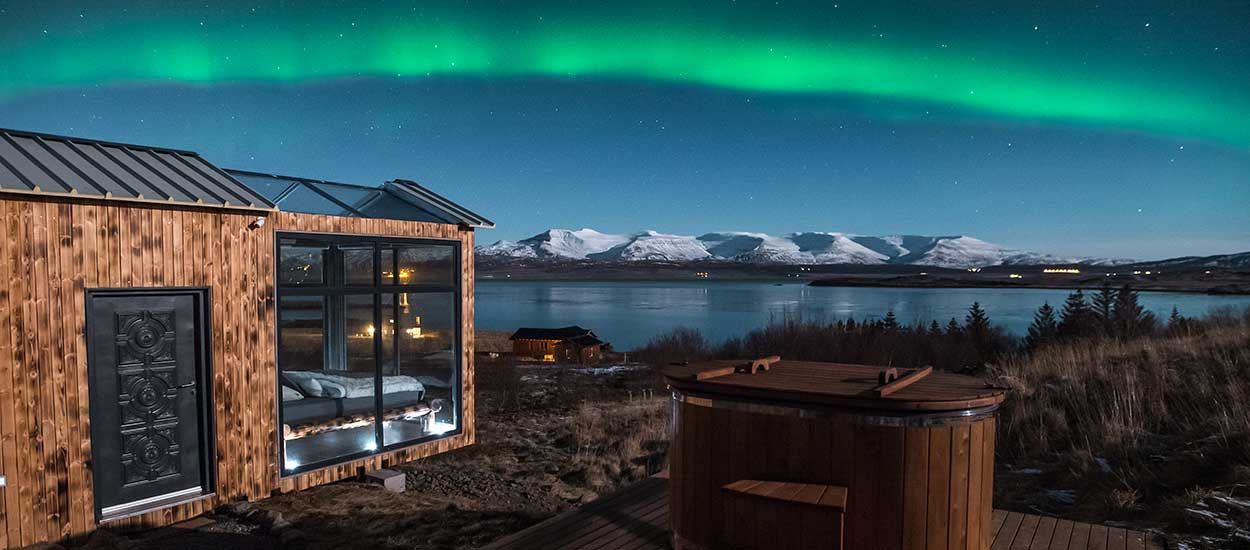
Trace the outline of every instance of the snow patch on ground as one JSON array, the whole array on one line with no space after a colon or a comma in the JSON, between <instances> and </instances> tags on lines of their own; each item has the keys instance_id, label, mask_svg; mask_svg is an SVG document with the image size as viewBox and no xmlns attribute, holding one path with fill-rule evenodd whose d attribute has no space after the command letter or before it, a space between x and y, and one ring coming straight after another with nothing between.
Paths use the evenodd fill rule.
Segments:
<instances>
[{"instance_id":1,"label":"snow patch on ground","mask_svg":"<svg viewBox=\"0 0 1250 550\"><path fill-rule=\"evenodd\" d=\"M623 373L636 371L645 369L646 365L611 365L613 366L595 367L585 367L573 369L578 373L599 376L619 374Z\"/></svg>"}]
</instances>

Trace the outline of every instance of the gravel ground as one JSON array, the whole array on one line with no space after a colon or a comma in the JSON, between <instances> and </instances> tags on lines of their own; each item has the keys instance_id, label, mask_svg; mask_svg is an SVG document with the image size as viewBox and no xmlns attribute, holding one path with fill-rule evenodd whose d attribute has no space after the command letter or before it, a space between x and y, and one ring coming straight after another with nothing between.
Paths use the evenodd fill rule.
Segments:
<instances>
[{"instance_id":1,"label":"gravel ground","mask_svg":"<svg viewBox=\"0 0 1250 550\"><path fill-rule=\"evenodd\" d=\"M406 491L393 494L376 485L348 480L217 511L192 529L166 529L125 536L104 531L71 547L93 550L219 550L223 548L254 550L297 548L322 549L362 548L418 550L476 548L648 476L660 467L667 444L663 435L665 409L659 378L648 370L636 368L591 370L549 365L514 366L478 365L478 442L470 447L396 467L406 476Z\"/></svg>"}]
</instances>

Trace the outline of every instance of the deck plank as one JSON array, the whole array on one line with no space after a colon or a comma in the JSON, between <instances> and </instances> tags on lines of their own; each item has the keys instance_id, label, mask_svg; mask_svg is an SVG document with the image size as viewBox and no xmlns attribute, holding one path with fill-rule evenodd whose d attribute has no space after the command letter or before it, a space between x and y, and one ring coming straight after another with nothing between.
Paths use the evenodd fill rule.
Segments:
<instances>
[{"instance_id":1,"label":"deck plank","mask_svg":"<svg viewBox=\"0 0 1250 550\"><path fill-rule=\"evenodd\" d=\"M1024 515L1014 512L1008 512L998 533L995 537L991 545L991 550L1009 550L1014 542L1018 537Z\"/></svg>"},{"instance_id":2,"label":"deck plank","mask_svg":"<svg viewBox=\"0 0 1250 550\"><path fill-rule=\"evenodd\" d=\"M668 527L668 486L666 478L654 477L581 507L550 518L529 528L502 538L487 546L483 550L543 549L590 550L665 550L671 548ZM994 510L990 528L993 549L1102 550L1137 550L1158 548L1150 536L1144 533L1022 513Z\"/></svg>"},{"instance_id":3,"label":"deck plank","mask_svg":"<svg viewBox=\"0 0 1250 550\"><path fill-rule=\"evenodd\" d=\"M1030 550L1048 550L1055 533L1057 525L1057 519L1052 517L1041 517L1031 543L1026 547Z\"/></svg>"},{"instance_id":4,"label":"deck plank","mask_svg":"<svg viewBox=\"0 0 1250 550\"><path fill-rule=\"evenodd\" d=\"M1069 520L1059 520L1056 525L1055 531L1048 548L1050 550L1067 550L1072 536L1074 523Z\"/></svg>"}]
</instances>

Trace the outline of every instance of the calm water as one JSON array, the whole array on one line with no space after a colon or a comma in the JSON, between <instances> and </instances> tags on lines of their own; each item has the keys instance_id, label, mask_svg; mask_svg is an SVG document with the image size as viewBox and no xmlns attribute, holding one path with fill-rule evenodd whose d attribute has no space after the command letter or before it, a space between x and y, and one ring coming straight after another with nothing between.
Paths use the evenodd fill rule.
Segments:
<instances>
[{"instance_id":1,"label":"calm water","mask_svg":"<svg viewBox=\"0 0 1250 550\"><path fill-rule=\"evenodd\" d=\"M1070 291L1038 289L921 289L812 287L794 283L686 281L639 282L520 282L478 281L476 287L476 322L478 329L511 330L521 326L557 327L577 324L591 329L619 350L628 350L645 344L651 337L679 326L695 327L706 336L717 341L738 335L788 315L817 320L878 318L891 309L901 322L939 320L943 324L953 316L962 321L969 305L978 300L987 311L992 321L1022 335L1037 308L1047 301L1058 309ZM1141 292L1141 304L1165 319L1174 306L1185 316L1198 316L1221 306L1250 307L1250 296L1213 296L1198 294Z\"/></svg>"}]
</instances>

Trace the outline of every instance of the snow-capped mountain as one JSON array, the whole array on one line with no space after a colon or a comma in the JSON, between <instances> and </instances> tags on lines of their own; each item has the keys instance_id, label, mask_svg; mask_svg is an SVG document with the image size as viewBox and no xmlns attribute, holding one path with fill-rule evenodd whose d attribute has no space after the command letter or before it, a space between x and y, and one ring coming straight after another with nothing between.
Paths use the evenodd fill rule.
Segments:
<instances>
[{"instance_id":1,"label":"snow-capped mountain","mask_svg":"<svg viewBox=\"0 0 1250 550\"><path fill-rule=\"evenodd\" d=\"M1060 258L1039 253L1010 249L968 236L922 236L910 235L864 236L832 232L800 232L779 237L762 233L733 231L708 233L695 237L647 231L629 235L611 235L588 229L575 230L552 229L520 241L501 241L477 249L478 255L502 258L567 259L597 261L672 261L725 260L751 263L796 264L924 265L953 268L1052 263L1079 263L1100 265L1129 262L1082 258Z\"/></svg>"},{"instance_id":2,"label":"snow-capped mountain","mask_svg":"<svg viewBox=\"0 0 1250 550\"><path fill-rule=\"evenodd\" d=\"M578 230L552 229L518 242L500 241L490 246L477 248L477 254L527 258L552 257L576 259L587 259L589 255L603 253L612 248L629 244L634 238L628 236L604 234L588 228Z\"/></svg>"},{"instance_id":3,"label":"snow-capped mountain","mask_svg":"<svg viewBox=\"0 0 1250 550\"><path fill-rule=\"evenodd\" d=\"M707 259L713 256L695 237L666 234L650 231L646 231L626 238L627 241L602 252L588 255L588 259L612 261L689 261Z\"/></svg>"},{"instance_id":4,"label":"snow-capped mountain","mask_svg":"<svg viewBox=\"0 0 1250 550\"><path fill-rule=\"evenodd\" d=\"M886 263L890 260L891 256L872 249L860 242L854 237L839 233L827 233L809 232L792 234L788 238L798 246L802 252L811 256L811 261L806 263L821 264L873 264Z\"/></svg>"}]
</instances>

